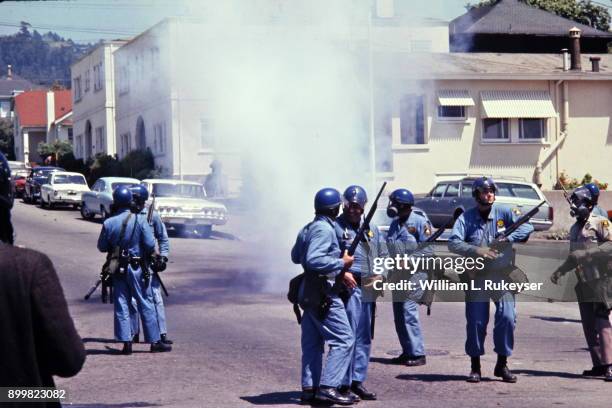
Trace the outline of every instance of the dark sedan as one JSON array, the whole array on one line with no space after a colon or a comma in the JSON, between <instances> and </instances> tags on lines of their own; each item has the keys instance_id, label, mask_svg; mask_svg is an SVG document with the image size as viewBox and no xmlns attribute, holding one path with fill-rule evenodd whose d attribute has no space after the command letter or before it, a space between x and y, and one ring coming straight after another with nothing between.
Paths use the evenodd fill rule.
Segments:
<instances>
[{"instance_id":1,"label":"dark sedan","mask_svg":"<svg viewBox=\"0 0 612 408\"><path fill-rule=\"evenodd\" d=\"M25 186L23 193L23 201L27 203L36 203L40 196L40 189L41 185L46 183L48 179L49 174L55 171L64 171L64 169L59 167L45 166L40 166L31 169L30 173L26 179Z\"/></svg>"}]
</instances>

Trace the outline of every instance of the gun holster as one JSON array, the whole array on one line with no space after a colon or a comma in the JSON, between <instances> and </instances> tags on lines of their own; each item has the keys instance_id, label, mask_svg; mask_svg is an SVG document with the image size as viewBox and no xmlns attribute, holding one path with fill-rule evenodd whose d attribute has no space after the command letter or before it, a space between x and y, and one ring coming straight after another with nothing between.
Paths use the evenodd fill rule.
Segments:
<instances>
[{"instance_id":1,"label":"gun holster","mask_svg":"<svg viewBox=\"0 0 612 408\"><path fill-rule=\"evenodd\" d=\"M332 300L331 296L329 294L330 287L326 277L317 275L310 273L306 273L304 277L304 288L303 297L300 301L300 306L304 309L308 309L314 312L319 319L323 320L327 315L331 306Z\"/></svg>"}]
</instances>

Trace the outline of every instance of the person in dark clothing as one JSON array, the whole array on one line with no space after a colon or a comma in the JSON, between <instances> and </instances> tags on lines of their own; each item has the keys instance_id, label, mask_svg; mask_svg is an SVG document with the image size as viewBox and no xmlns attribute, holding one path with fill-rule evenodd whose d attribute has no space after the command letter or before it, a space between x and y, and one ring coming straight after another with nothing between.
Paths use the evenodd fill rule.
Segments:
<instances>
[{"instance_id":1,"label":"person in dark clothing","mask_svg":"<svg viewBox=\"0 0 612 408\"><path fill-rule=\"evenodd\" d=\"M0 152L0 334L0 387L54 387L53 376L70 377L76 375L83 366L86 356L84 345L75 328L67 306L59 280L52 263L47 256L34 250L12 247L13 231L10 219L10 212L13 202L10 186L10 170L5 157ZM59 403L37 403L35 407L58 407Z\"/></svg>"}]
</instances>

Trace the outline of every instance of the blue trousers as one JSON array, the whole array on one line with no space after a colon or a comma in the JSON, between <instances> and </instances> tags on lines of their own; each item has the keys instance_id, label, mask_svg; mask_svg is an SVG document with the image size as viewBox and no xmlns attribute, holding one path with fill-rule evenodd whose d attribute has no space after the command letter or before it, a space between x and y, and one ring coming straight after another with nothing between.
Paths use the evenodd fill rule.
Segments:
<instances>
[{"instance_id":1,"label":"blue trousers","mask_svg":"<svg viewBox=\"0 0 612 408\"><path fill-rule=\"evenodd\" d=\"M302 387L317 387L321 386L336 387L340 386L349 366L354 343L354 338L343 302L334 295L328 315L322 320L318 319L315 312L309 309L305 309L301 325L302 367ZM323 367L324 343L327 342L329 349L324 370Z\"/></svg>"},{"instance_id":2,"label":"blue trousers","mask_svg":"<svg viewBox=\"0 0 612 408\"><path fill-rule=\"evenodd\" d=\"M362 382L366 381L371 348L371 327L372 303L363 301L361 287L356 287L353 291L345 307L348 319L355 341L351 355L351 360L347 371L342 383L344 385L350 385L353 381Z\"/></svg>"},{"instance_id":3,"label":"blue trousers","mask_svg":"<svg viewBox=\"0 0 612 408\"><path fill-rule=\"evenodd\" d=\"M132 320L130 317L130 309L132 302L132 297L136 302L136 307L142 319L143 323L144 337L146 342L152 343L160 340L160 334L155 312L155 308L153 302L153 296L150 284L146 285L142 276L141 268L133 269L129 266L127 272L123 275L113 275L114 316L114 328L116 341L132 341Z\"/></svg>"},{"instance_id":4,"label":"blue trousers","mask_svg":"<svg viewBox=\"0 0 612 408\"><path fill-rule=\"evenodd\" d=\"M425 352L424 341L419 318L418 304L410 299L404 302L393 302L393 311L395 327L402 350L402 354L414 357L424 356Z\"/></svg>"},{"instance_id":5,"label":"blue trousers","mask_svg":"<svg viewBox=\"0 0 612 408\"><path fill-rule=\"evenodd\" d=\"M466 294L467 301L466 302L467 337L465 347L466 353L471 357L477 357L485 354L485 350L484 346L489 318L490 310L490 303L489 298L483 299L482 294L475 291L468 291ZM510 292L496 295L495 308L493 336L494 344L494 350L498 355L507 356L511 356L514 344L514 332L516 320L515 300L514 295Z\"/></svg>"},{"instance_id":6,"label":"blue trousers","mask_svg":"<svg viewBox=\"0 0 612 408\"><path fill-rule=\"evenodd\" d=\"M161 285L158 279L153 276L151 286L153 294L153 300L160 334L167 334L165 308L162 295ZM140 321L136 302L134 298L130 304L130 315L133 336L140 332Z\"/></svg>"}]
</instances>

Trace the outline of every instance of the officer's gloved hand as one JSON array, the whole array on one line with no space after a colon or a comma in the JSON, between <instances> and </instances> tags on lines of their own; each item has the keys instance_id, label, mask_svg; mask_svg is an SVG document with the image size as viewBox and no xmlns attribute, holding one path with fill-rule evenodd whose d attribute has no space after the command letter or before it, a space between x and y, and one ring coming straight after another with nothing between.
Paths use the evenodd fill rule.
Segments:
<instances>
[{"instance_id":1,"label":"officer's gloved hand","mask_svg":"<svg viewBox=\"0 0 612 408\"><path fill-rule=\"evenodd\" d=\"M352 265L354 261L354 256L352 256L348 254L348 250L344 250L346 251L343 253L342 259L344 263L343 271L347 271Z\"/></svg>"},{"instance_id":2,"label":"officer's gloved hand","mask_svg":"<svg viewBox=\"0 0 612 408\"><path fill-rule=\"evenodd\" d=\"M559 280L564 274L561 269L558 268L551 276L550 278L551 282L555 284L559 284Z\"/></svg>"},{"instance_id":3,"label":"officer's gloved hand","mask_svg":"<svg viewBox=\"0 0 612 408\"><path fill-rule=\"evenodd\" d=\"M499 255L499 252L492 248L486 247L477 247L476 249L476 253L478 256L488 260L492 260L496 259Z\"/></svg>"}]
</instances>

